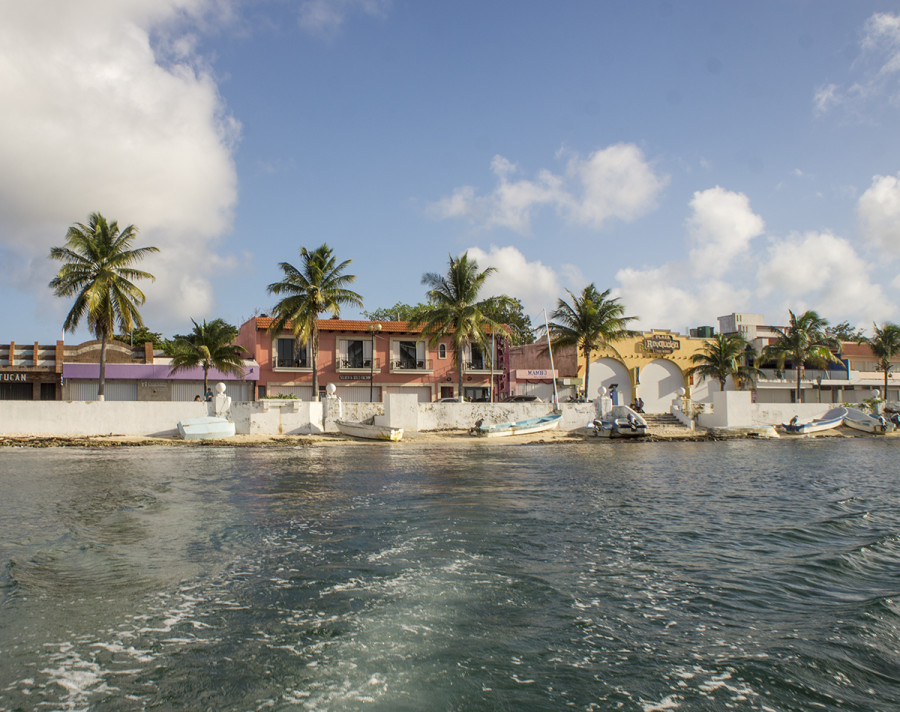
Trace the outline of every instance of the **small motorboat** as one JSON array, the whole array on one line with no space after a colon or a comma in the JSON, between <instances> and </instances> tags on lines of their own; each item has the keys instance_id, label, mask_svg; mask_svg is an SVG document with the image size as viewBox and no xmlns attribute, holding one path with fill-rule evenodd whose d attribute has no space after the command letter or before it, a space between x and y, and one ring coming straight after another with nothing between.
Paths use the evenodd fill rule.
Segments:
<instances>
[{"instance_id":1,"label":"small motorboat","mask_svg":"<svg viewBox=\"0 0 900 712\"><path fill-rule=\"evenodd\" d=\"M844 407L838 407L830 410L820 417L805 423L800 423L798 416L794 416L790 422L786 424L782 424L782 427L786 433L797 434L810 434L835 428L841 425L849 410Z\"/></svg>"},{"instance_id":2,"label":"small motorboat","mask_svg":"<svg viewBox=\"0 0 900 712\"><path fill-rule=\"evenodd\" d=\"M219 439L235 436L235 423L223 417L209 416L182 420L177 423L177 430L181 438L185 440Z\"/></svg>"},{"instance_id":3,"label":"small motorboat","mask_svg":"<svg viewBox=\"0 0 900 712\"><path fill-rule=\"evenodd\" d=\"M595 436L611 438L634 438L648 436L648 426L646 420L637 412L626 406L614 406L610 413L589 423L586 427L590 429Z\"/></svg>"},{"instance_id":4,"label":"small motorboat","mask_svg":"<svg viewBox=\"0 0 900 712\"><path fill-rule=\"evenodd\" d=\"M892 432L895 428L895 423L882 415L873 415L854 408L847 408L847 414L844 418L843 424L853 429L873 434L883 434L888 432Z\"/></svg>"},{"instance_id":5,"label":"small motorboat","mask_svg":"<svg viewBox=\"0 0 900 712\"><path fill-rule=\"evenodd\" d=\"M236 431L234 422L227 417L230 413L232 399L225 395L226 385L219 382L216 386L216 395L213 400L213 404L215 415L186 419L178 422L176 427L180 437L185 440L221 439L234 436Z\"/></svg>"},{"instance_id":6,"label":"small motorboat","mask_svg":"<svg viewBox=\"0 0 900 712\"><path fill-rule=\"evenodd\" d=\"M370 419L366 422L356 422L336 420L335 423L341 433L348 436L359 438L392 441L398 441L402 439L403 433L403 428L393 428L389 426L374 424L374 419Z\"/></svg>"},{"instance_id":7,"label":"small motorboat","mask_svg":"<svg viewBox=\"0 0 900 712\"><path fill-rule=\"evenodd\" d=\"M485 424L481 418L469 432L474 435L485 437L499 437L528 434L551 430L558 427L562 417L562 413L551 413L544 416L516 421L489 425Z\"/></svg>"}]
</instances>

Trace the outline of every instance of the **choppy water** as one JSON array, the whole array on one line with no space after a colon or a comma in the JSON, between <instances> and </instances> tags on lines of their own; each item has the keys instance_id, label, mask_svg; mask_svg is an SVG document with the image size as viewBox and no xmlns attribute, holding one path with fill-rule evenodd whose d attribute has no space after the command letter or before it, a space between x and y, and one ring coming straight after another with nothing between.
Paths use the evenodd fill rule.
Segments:
<instances>
[{"instance_id":1,"label":"choppy water","mask_svg":"<svg viewBox=\"0 0 900 712\"><path fill-rule=\"evenodd\" d=\"M858 439L837 441L652 444L504 445L479 441L450 447L411 443L287 449L155 448L84 450L0 450L0 710L770 710L897 710L900 705L900 441Z\"/></svg>"}]
</instances>

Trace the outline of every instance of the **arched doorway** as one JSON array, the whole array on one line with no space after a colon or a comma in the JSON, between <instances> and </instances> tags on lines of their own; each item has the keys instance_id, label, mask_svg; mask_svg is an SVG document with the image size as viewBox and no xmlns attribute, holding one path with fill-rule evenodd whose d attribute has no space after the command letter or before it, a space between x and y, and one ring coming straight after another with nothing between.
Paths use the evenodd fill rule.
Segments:
<instances>
[{"instance_id":1,"label":"arched doorway","mask_svg":"<svg viewBox=\"0 0 900 712\"><path fill-rule=\"evenodd\" d=\"M676 364L665 359L656 359L640 368L638 394L643 400L645 413L661 413L668 412L673 400L679 395L679 390L685 386L684 378L680 369Z\"/></svg>"},{"instance_id":2,"label":"arched doorway","mask_svg":"<svg viewBox=\"0 0 900 712\"><path fill-rule=\"evenodd\" d=\"M586 394L588 399L592 400L596 398L601 387L605 387L609 391L615 390L618 394L617 398L618 404L629 405L633 397L630 377L627 369L623 363L611 358L600 358L589 365L588 387L591 392Z\"/></svg>"}]
</instances>

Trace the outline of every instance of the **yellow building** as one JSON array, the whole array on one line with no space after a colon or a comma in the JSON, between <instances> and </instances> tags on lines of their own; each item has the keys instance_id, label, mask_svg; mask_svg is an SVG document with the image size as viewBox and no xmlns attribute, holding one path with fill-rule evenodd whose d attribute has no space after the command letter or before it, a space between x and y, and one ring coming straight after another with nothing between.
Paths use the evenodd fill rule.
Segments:
<instances>
[{"instance_id":1,"label":"yellow building","mask_svg":"<svg viewBox=\"0 0 900 712\"><path fill-rule=\"evenodd\" d=\"M668 412L674 399L679 397L682 388L694 399L704 399L708 390L708 382L693 383L686 373L692 366L691 357L702 350L709 339L682 335L665 330L652 330L635 334L616 342L612 348L599 349L592 354L587 372L589 392L586 397L593 400L601 388L605 388L616 403L629 405L639 396L644 402L644 411L650 413ZM578 352L578 375L584 377L586 370L583 354Z\"/></svg>"}]
</instances>

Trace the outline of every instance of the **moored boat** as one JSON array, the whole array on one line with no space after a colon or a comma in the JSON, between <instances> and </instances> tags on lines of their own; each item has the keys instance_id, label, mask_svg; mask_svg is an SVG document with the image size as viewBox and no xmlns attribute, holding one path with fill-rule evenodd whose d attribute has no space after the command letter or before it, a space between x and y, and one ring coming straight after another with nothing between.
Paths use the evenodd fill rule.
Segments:
<instances>
[{"instance_id":1,"label":"moored boat","mask_svg":"<svg viewBox=\"0 0 900 712\"><path fill-rule=\"evenodd\" d=\"M785 432L795 434L810 434L835 428L842 424L847 414L848 409L844 407L838 407L830 410L820 417L805 423L800 423L796 415L789 423L781 425Z\"/></svg>"},{"instance_id":2,"label":"moored boat","mask_svg":"<svg viewBox=\"0 0 900 712\"><path fill-rule=\"evenodd\" d=\"M587 427L592 429L594 436L612 438L634 438L648 436L648 426L646 420L639 414L627 406L614 406L610 413L593 421Z\"/></svg>"},{"instance_id":3,"label":"moored boat","mask_svg":"<svg viewBox=\"0 0 900 712\"><path fill-rule=\"evenodd\" d=\"M544 416L516 421L487 425L482 420L478 420L470 432L475 435L485 437L499 437L528 434L550 430L558 427L562 417L562 413L551 413Z\"/></svg>"},{"instance_id":4,"label":"moored boat","mask_svg":"<svg viewBox=\"0 0 900 712\"><path fill-rule=\"evenodd\" d=\"M844 418L843 424L853 429L873 434L882 434L893 431L895 427L894 423L883 416L875 416L854 408L847 408L847 414Z\"/></svg>"},{"instance_id":5,"label":"moored boat","mask_svg":"<svg viewBox=\"0 0 900 712\"><path fill-rule=\"evenodd\" d=\"M377 425L372 422L356 422L336 420L335 423L341 433L348 436L366 439L371 439L391 441L398 441L402 439L403 433L403 428L393 428L389 426Z\"/></svg>"},{"instance_id":6,"label":"moored boat","mask_svg":"<svg viewBox=\"0 0 900 712\"><path fill-rule=\"evenodd\" d=\"M185 419L177 423L177 430L181 438L185 440L218 439L235 436L235 423L223 417L213 416L205 416L196 418Z\"/></svg>"}]
</instances>

